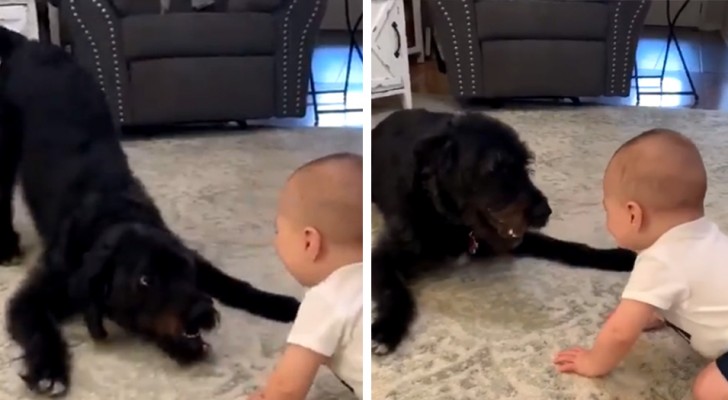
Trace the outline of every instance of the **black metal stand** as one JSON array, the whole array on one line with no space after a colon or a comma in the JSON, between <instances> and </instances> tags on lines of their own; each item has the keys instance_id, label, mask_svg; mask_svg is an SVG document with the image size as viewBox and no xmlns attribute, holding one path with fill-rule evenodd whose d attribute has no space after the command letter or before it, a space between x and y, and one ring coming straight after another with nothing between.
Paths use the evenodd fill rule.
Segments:
<instances>
[{"instance_id":1,"label":"black metal stand","mask_svg":"<svg viewBox=\"0 0 728 400\"><path fill-rule=\"evenodd\" d=\"M668 30L666 50L660 75L639 75L637 64L635 60L634 72L634 76L637 99L637 105L640 105L640 95L689 95L694 97L694 105L698 105L699 96L694 85L691 75L684 57L677 37L675 33L676 24L680 16L691 0L685 0L679 9L674 18L671 18L670 5L670 1L666 1L666 14L668 26ZM664 91L656 91L644 92L640 91L639 78L650 78L655 79L659 78L660 82L660 89L663 85L670 47L673 41L678 52L681 63L690 85L691 91L670 92Z\"/></svg>"},{"instance_id":2,"label":"black metal stand","mask_svg":"<svg viewBox=\"0 0 728 400\"><path fill-rule=\"evenodd\" d=\"M349 12L350 6L349 0L345 0L345 17L347 29L349 36L349 47L345 80L343 89L336 90L316 91L314 80L313 68L310 75L310 94L312 98L312 104L314 109L315 121L315 125L318 126L319 120L319 114L330 113L363 112L362 108L355 109L346 107L347 101L347 95L349 87L349 82L351 71L351 66L354 50L358 53L359 58L363 63L363 57L361 48L358 43L356 37L357 31L362 23L363 15L360 15L352 26ZM330 94L332 93L341 93L343 96L343 102L344 108L336 109L318 110L318 104L317 95L322 94Z\"/></svg>"}]
</instances>

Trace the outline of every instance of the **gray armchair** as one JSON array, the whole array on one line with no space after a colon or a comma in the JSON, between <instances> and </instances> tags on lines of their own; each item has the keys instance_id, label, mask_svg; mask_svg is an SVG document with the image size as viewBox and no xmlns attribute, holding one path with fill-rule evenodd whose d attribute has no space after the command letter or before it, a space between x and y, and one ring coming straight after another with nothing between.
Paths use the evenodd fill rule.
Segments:
<instances>
[{"instance_id":1,"label":"gray armchair","mask_svg":"<svg viewBox=\"0 0 728 400\"><path fill-rule=\"evenodd\" d=\"M242 121L249 119L276 117L300 117L305 115L311 62L314 47L327 0L215 0L213 5L200 10L194 9L192 0L165 0L170 4L166 10L160 9L161 0L62 0L60 6L61 20L69 34L73 52L78 61L96 76L106 94L109 105L118 123L123 126L205 122Z\"/></svg>"},{"instance_id":2,"label":"gray armchair","mask_svg":"<svg viewBox=\"0 0 728 400\"><path fill-rule=\"evenodd\" d=\"M637 43L650 4L648 0L426 0L435 26L436 39L446 65L448 81L452 94L458 99L487 98L611 96L629 96Z\"/></svg>"}]
</instances>

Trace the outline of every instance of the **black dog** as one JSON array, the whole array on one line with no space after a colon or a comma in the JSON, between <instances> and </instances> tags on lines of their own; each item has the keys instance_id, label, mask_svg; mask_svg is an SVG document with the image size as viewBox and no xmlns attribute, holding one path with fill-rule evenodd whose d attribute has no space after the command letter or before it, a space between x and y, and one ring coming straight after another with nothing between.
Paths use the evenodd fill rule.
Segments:
<instances>
[{"instance_id":1,"label":"black dog","mask_svg":"<svg viewBox=\"0 0 728 400\"><path fill-rule=\"evenodd\" d=\"M81 314L93 339L103 339L107 334L102 323L105 318L152 341L179 363L188 363L203 359L209 348L200 333L217 325L218 315L211 298L272 320L288 322L295 318L299 303L295 298L265 292L226 275L184 244L166 225L150 197L133 175L120 144L119 131L113 124L104 95L90 74L80 67L61 48L30 41L9 30L0 28L0 234L0 264L20 255L19 238L12 225L12 196L15 176L19 176L25 200L44 245L40 263L9 302L7 315L8 333L22 348L26 371L21 375L30 389L51 394L65 393L69 380L69 351L57 324L74 315Z\"/></svg>"},{"instance_id":2,"label":"black dog","mask_svg":"<svg viewBox=\"0 0 728 400\"><path fill-rule=\"evenodd\" d=\"M572 265L619 271L631 270L635 257L633 252L620 249L598 250L579 243L561 241L532 231L546 226L551 212L547 199L530 179L532 155L513 129L497 120L480 114L455 115L418 110L406 110L393 113L374 128L372 134L372 200L382 214L386 228L372 252L372 292L377 314L372 326L373 351L379 355L394 351L404 338L415 315L416 306L407 284L424 270L424 263L437 262L467 254L476 257L490 257L500 254L537 257Z\"/></svg>"}]
</instances>

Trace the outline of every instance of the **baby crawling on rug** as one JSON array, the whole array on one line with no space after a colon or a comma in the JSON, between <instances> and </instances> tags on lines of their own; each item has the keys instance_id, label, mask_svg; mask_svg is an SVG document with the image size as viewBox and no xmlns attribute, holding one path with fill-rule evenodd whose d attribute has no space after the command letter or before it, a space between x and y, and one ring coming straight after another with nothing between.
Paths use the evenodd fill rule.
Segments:
<instances>
[{"instance_id":1,"label":"baby crawling on rug","mask_svg":"<svg viewBox=\"0 0 728 400\"><path fill-rule=\"evenodd\" d=\"M699 374L693 383L692 392L695 400L728 399L728 238L717 225L704 216L704 203L707 187L707 174L698 148L686 137L671 130L655 129L643 133L625 143L615 152L606 169L603 184L603 201L607 216L607 228L620 247L631 249L638 254L620 303L601 329L591 349L573 348L562 351L555 356L554 363L559 371L591 377L606 375L625 357L643 330L659 327L662 322L676 330L700 354L711 361Z\"/></svg>"},{"instance_id":2,"label":"baby crawling on rug","mask_svg":"<svg viewBox=\"0 0 728 400\"><path fill-rule=\"evenodd\" d=\"M305 399L320 367L327 366L358 398L362 398L363 352L362 336L363 288L362 264L363 244L363 166L361 156L340 152L309 162L298 169L289 177L280 195L276 225L275 247L280 258L290 274L308 290L303 299L287 341L287 347L264 388L249 397L253 400Z\"/></svg>"}]
</instances>

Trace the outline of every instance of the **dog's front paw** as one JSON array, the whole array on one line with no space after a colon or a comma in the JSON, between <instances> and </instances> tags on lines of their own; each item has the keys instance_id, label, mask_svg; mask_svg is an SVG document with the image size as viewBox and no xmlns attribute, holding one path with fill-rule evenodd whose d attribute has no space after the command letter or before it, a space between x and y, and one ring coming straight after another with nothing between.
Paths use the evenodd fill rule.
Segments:
<instances>
[{"instance_id":1,"label":"dog's front paw","mask_svg":"<svg viewBox=\"0 0 728 400\"><path fill-rule=\"evenodd\" d=\"M636 253L630 250L619 248L610 250L606 258L611 266L614 270L627 272L632 270L634 266L636 259Z\"/></svg>"},{"instance_id":2,"label":"dog's front paw","mask_svg":"<svg viewBox=\"0 0 728 400\"><path fill-rule=\"evenodd\" d=\"M100 341L105 339L109 336L103 324L103 317L97 307L91 305L84 313L84 320L88 331L91 337L96 341Z\"/></svg>"},{"instance_id":3,"label":"dog's front paw","mask_svg":"<svg viewBox=\"0 0 728 400\"><path fill-rule=\"evenodd\" d=\"M269 304L271 312L269 316L272 319L277 321L286 323L294 321L297 315L300 306L300 302L296 298L283 295L278 295L271 299Z\"/></svg>"},{"instance_id":4,"label":"dog's front paw","mask_svg":"<svg viewBox=\"0 0 728 400\"><path fill-rule=\"evenodd\" d=\"M14 231L10 231L8 234L0 235L0 266L8 266L20 264L23 255L19 245L19 237Z\"/></svg>"},{"instance_id":5,"label":"dog's front paw","mask_svg":"<svg viewBox=\"0 0 728 400\"><path fill-rule=\"evenodd\" d=\"M388 355L394 352L401 342L403 337L393 330L387 328L386 324L380 320L376 320L372 325L372 350L373 354L380 356Z\"/></svg>"},{"instance_id":6,"label":"dog's front paw","mask_svg":"<svg viewBox=\"0 0 728 400\"><path fill-rule=\"evenodd\" d=\"M181 366L185 366L199 362L206 358L211 353L211 348L209 344L203 340L201 336L199 335L192 337L184 337L174 338L170 337L162 338L156 342L159 347Z\"/></svg>"},{"instance_id":7,"label":"dog's front paw","mask_svg":"<svg viewBox=\"0 0 728 400\"><path fill-rule=\"evenodd\" d=\"M66 394L69 387L69 363L67 349L62 345L52 345L47 343L29 348L24 357L24 371L19 374L29 389L37 393L53 397L58 397Z\"/></svg>"}]
</instances>

